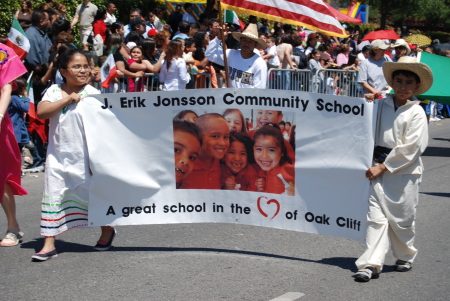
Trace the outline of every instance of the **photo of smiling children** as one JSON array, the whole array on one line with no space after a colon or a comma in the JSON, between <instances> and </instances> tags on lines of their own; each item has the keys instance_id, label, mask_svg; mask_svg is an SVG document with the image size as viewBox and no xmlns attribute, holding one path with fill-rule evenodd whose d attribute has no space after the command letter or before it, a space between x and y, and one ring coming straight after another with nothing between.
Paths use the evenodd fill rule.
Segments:
<instances>
[{"instance_id":1,"label":"photo of smiling children","mask_svg":"<svg viewBox=\"0 0 450 301\"><path fill-rule=\"evenodd\" d=\"M198 126L202 143L198 157L195 163L194 169L190 175L184 179L180 187L182 189L221 189L222 187L221 181L220 160L223 159L225 154L228 149L230 143L229 138L229 127L224 117L217 113L208 113L198 117L195 124Z\"/></svg>"},{"instance_id":2,"label":"photo of smiling children","mask_svg":"<svg viewBox=\"0 0 450 301\"><path fill-rule=\"evenodd\" d=\"M173 123L174 143L175 170L176 184L177 189L181 186L182 182L193 170L195 162L198 158L201 146L201 141L199 137L199 132L196 124L187 121L174 119Z\"/></svg>"},{"instance_id":3,"label":"photo of smiling children","mask_svg":"<svg viewBox=\"0 0 450 301\"><path fill-rule=\"evenodd\" d=\"M258 167L254 164L253 149L253 140L246 134L236 132L232 132L230 136L230 146L222 161L221 168L223 189L228 190L255 191L259 191L256 185L258 177Z\"/></svg>"},{"instance_id":4,"label":"photo of smiling children","mask_svg":"<svg viewBox=\"0 0 450 301\"><path fill-rule=\"evenodd\" d=\"M287 155L284 139L280 130L277 125L268 124L259 129L255 134L254 153L254 158L258 166L260 167L259 176L265 179L265 185L264 192L280 194L295 195L295 175L294 166Z\"/></svg>"},{"instance_id":5,"label":"photo of smiling children","mask_svg":"<svg viewBox=\"0 0 450 301\"><path fill-rule=\"evenodd\" d=\"M209 112L197 117L196 113L188 110L174 113L175 171L176 185L177 189L209 189L262 192L278 194L295 195L295 156L292 145L284 138L278 124L287 122L294 124L294 113L288 114L288 121L283 121L283 112L267 110L241 110L233 108L224 110L222 115L215 112ZM179 160L181 150L180 141L185 138L187 131L182 131L175 126L175 120L186 122L195 122L198 132L199 141L193 144L200 145L197 155L191 153L189 164L186 164L187 159ZM247 132L246 119L255 120L256 128ZM187 118L190 113L194 118ZM187 149L185 141L182 145Z\"/></svg>"}]
</instances>

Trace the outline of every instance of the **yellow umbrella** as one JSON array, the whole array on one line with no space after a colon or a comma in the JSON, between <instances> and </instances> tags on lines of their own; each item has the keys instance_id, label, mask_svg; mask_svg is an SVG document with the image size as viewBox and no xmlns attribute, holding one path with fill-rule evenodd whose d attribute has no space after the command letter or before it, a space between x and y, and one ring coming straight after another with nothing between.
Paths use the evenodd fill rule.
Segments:
<instances>
[{"instance_id":1,"label":"yellow umbrella","mask_svg":"<svg viewBox=\"0 0 450 301\"><path fill-rule=\"evenodd\" d=\"M424 35L420 34L413 34L403 39L406 41L411 44L416 45L420 47L430 45L431 43L432 42L430 38Z\"/></svg>"}]
</instances>

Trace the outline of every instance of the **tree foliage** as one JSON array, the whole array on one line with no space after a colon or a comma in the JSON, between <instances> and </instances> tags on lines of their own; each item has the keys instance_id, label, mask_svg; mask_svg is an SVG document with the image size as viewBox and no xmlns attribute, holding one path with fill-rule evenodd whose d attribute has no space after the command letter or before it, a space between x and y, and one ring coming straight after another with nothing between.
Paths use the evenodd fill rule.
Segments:
<instances>
[{"instance_id":1,"label":"tree foliage","mask_svg":"<svg viewBox=\"0 0 450 301\"><path fill-rule=\"evenodd\" d=\"M117 8L116 15L121 22L129 23L129 11L133 8L140 8L144 15L157 7L165 8L165 4L163 0L132 0L134 1L126 0L92 0L90 1L100 8L104 8L108 2L114 2ZM2 0L2 4L0 7L0 36L7 36L10 28L13 14L20 8L21 0ZM67 15L72 18L75 14L76 8L83 0L65 0L58 2L65 3L67 10ZM47 2L46 0L33 0L33 9L39 8L43 4Z\"/></svg>"}]
</instances>

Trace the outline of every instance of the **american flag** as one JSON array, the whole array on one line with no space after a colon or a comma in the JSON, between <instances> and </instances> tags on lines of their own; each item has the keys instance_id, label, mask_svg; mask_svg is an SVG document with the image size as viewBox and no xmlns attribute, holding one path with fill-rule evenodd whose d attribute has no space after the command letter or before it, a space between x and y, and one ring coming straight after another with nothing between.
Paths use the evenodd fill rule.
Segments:
<instances>
[{"instance_id":1,"label":"american flag","mask_svg":"<svg viewBox=\"0 0 450 301\"><path fill-rule=\"evenodd\" d=\"M232 10L238 12L256 16L283 23L302 26L312 30L324 33L331 36L344 37L348 36L345 30L340 23L322 0L222 0L221 4L223 9Z\"/></svg>"}]
</instances>

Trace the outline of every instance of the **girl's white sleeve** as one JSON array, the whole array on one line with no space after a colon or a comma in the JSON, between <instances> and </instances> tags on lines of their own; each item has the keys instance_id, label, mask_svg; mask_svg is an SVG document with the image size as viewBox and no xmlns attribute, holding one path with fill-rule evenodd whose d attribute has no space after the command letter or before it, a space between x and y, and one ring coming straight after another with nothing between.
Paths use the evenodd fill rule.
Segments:
<instances>
[{"instance_id":1,"label":"girl's white sleeve","mask_svg":"<svg viewBox=\"0 0 450 301\"><path fill-rule=\"evenodd\" d=\"M187 72L186 61L185 63L184 59L181 58L177 60L177 63L179 70L180 79L185 86L190 80L190 77L188 73Z\"/></svg>"},{"instance_id":2,"label":"girl's white sleeve","mask_svg":"<svg viewBox=\"0 0 450 301\"><path fill-rule=\"evenodd\" d=\"M159 82L161 83L165 82L165 80L167 76L167 61L164 61L164 62L161 67L159 74Z\"/></svg>"}]
</instances>

